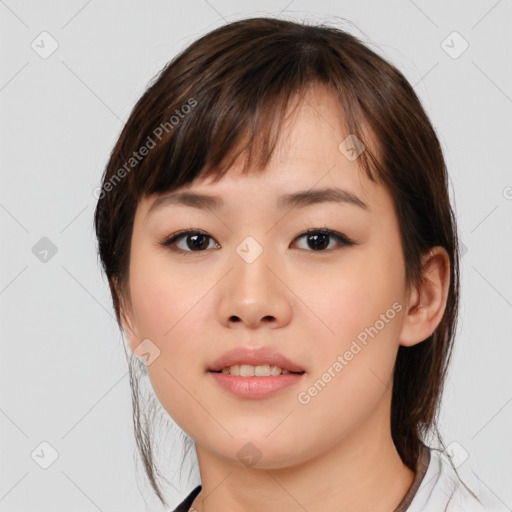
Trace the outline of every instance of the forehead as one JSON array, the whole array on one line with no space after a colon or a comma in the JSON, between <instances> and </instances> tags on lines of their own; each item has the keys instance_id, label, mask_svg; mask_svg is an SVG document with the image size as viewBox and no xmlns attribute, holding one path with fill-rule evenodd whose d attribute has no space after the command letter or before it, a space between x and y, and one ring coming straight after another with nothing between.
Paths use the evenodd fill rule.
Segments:
<instances>
[{"instance_id":1,"label":"forehead","mask_svg":"<svg viewBox=\"0 0 512 512\"><path fill-rule=\"evenodd\" d=\"M356 181L362 186L369 185L370 180L360 165L360 155L370 143L373 147L373 139L368 139L367 130L364 125L359 128L365 131L364 143L347 129L339 99L333 90L323 85L314 85L301 94L295 96L291 101L278 134L277 142L270 160L265 169L250 169L249 174L276 184L289 184L293 181L311 181L325 175L326 179L333 178L347 182ZM242 153L222 179L226 185L244 176L242 163L246 153ZM213 188L216 184L215 176L204 175L193 182L198 186L206 185Z\"/></svg>"},{"instance_id":2,"label":"forehead","mask_svg":"<svg viewBox=\"0 0 512 512\"><path fill-rule=\"evenodd\" d=\"M265 169L249 169L248 174L244 173L241 164L246 154L242 153L221 179L217 180L215 174L200 176L191 183L181 187L177 191L190 191L226 197L224 203L228 204L239 197L260 196L270 197L275 196L283 197L288 193L310 189L339 188L346 192L346 197L354 196L367 205L379 199L371 196L379 193L375 183L370 180L359 164L359 160L350 149L354 147L356 151L365 150L365 145L351 134L347 133L340 104L332 90L322 86L317 86L310 89L291 104L278 136L277 144ZM142 209L148 211L154 204L170 194L157 194L143 199Z\"/></svg>"}]
</instances>

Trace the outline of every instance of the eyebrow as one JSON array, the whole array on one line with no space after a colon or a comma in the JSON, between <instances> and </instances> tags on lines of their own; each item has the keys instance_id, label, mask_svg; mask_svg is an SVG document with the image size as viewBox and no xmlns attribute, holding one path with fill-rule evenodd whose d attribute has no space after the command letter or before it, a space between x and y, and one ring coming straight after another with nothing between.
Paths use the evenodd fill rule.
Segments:
<instances>
[{"instance_id":1,"label":"eyebrow","mask_svg":"<svg viewBox=\"0 0 512 512\"><path fill-rule=\"evenodd\" d=\"M337 188L324 188L320 189L300 191L281 196L278 200L277 207L281 209L288 208L302 208L314 204L327 202L344 203L356 206L365 210L370 210L369 206L356 195L348 191ZM191 207L201 209L208 209L217 210L225 204L223 199L218 196L214 196L200 193L184 192L174 192L158 198L154 201L148 210L146 216L155 211L165 206L175 205Z\"/></svg>"}]
</instances>

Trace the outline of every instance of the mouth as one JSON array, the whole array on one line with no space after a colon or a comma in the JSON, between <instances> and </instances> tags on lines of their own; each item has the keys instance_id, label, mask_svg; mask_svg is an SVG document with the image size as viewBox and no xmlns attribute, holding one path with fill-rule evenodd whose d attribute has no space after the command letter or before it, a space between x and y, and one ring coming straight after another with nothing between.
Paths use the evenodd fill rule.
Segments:
<instances>
[{"instance_id":1,"label":"mouth","mask_svg":"<svg viewBox=\"0 0 512 512\"><path fill-rule=\"evenodd\" d=\"M306 370L282 354L270 347L261 347L240 346L227 351L210 364L207 371L215 384L233 396L245 399L258 399L269 398L288 388L298 385L304 378Z\"/></svg>"},{"instance_id":2,"label":"mouth","mask_svg":"<svg viewBox=\"0 0 512 512\"><path fill-rule=\"evenodd\" d=\"M212 373L223 374L234 376L250 378L251 377L276 377L282 375L292 374L301 375L305 373L305 371L294 371L274 365L267 364L254 366L255 365L243 364L237 364L235 365L227 366L219 370L207 370Z\"/></svg>"},{"instance_id":3,"label":"mouth","mask_svg":"<svg viewBox=\"0 0 512 512\"><path fill-rule=\"evenodd\" d=\"M264 399L273 397L288 388L298 385L304 378L305 371L296 372L282 369L276 366L264 365L259 365L255 367L250 365L234 365L217 371L209 370L207 372L216 385L225 392L239 399Z\"/></svg>"},{"instance_id":4,"label":"mouth","mask_svg":"<svg viewBox=\"0 0 512 512\"><path fill-rule=\"evenodd\" d=\"M255 376L260 377L272 377L290 373L297 374L301 374L305 373L305 369L270 347L257 347L242 346L231 349L220 356L207 367L207 371L214 373L222 373L236 376L249 377Z\"/></svg>"}]
</instances>

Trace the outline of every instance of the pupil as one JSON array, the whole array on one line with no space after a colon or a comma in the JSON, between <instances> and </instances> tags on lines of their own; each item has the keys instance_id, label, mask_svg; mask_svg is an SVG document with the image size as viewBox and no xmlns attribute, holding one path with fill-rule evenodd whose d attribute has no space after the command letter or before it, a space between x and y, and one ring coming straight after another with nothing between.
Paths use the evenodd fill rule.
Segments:
<instances>
[{"instance_id":1,"label":"pupil","mask_svg":"<svg viewBox=\"0 0 512 512\"><path fill-rule=\"evenodd\" d=\"M329 235L327 234L313 234L308 237L308 242L309 242L314 240L312 248L316 250L327 247L328 245L328 239ZM320 237L322 241L321 242L317 244L319 237Z\"/></svg>"},{"instance_id":2,"label":"pupil","mask_svg":"<svg viewBox=\"0 0 512 512\"><path fill-rule=\"evenodd\" d=\"M198 235L193 235L189 236L189 238L195 240L193 243L192 241L193 246L189 244L189 248L193 250L205 248L209 245L208 244L207 238L205 235L201 234L196 234ZM197 244L194 242L199 238L201 238L202 236L203 242L202 244Z\"/></svg>"}]
</instances>

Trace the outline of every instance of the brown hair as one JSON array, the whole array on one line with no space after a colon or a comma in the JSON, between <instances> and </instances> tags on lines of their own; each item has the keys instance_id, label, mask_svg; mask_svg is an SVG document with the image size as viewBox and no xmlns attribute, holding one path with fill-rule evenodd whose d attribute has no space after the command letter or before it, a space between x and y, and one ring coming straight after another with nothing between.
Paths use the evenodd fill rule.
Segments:
<instances>
[{"instance_id":1,"label":"brown hair","mask_svg":"<svg viewBox=\"0 0 512 512\"><path fill-rule=\"evenodd\" d=\"M404 464L414 470L422 442L433 429L437 432L437 418L457 320L459 296L459 253L455 218L448 195L448 176L439 140L414 90L399 70L370 49L356 37L338 28L321 25L310 25L270 18L252 18L229 23L201 37L166 65L136 104L112 152L106 168L95 214L95 225L101 261L109 283L118 325L122 330L121 317L123 299L129 300L128 273L134 213L141 196L173 190L207 174L219 180L239 155L245 156L243 171L264 169L275 147L279 130L292 99L299 97L316 84L328 85L338 98L347 134L353 134L367 146L358 161L371 180L381 182L392 195L399 221L408 283L418 287L423 277L420 256L436 245L445 248L450 258L450 284L445 313L435 332L427 339L412 347L399 347L395 368L392 393L391 428L393 441ZM150 482L161 501L165 503L155 478L157 470L152 455L150 422L141 425L138 394L139 378L130 352L130 377L137 444ZM138 150L144 158L133 156Z\"/></svg>"}]
</instances>

